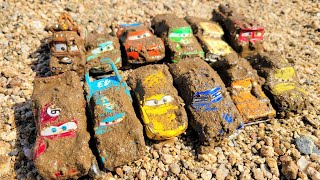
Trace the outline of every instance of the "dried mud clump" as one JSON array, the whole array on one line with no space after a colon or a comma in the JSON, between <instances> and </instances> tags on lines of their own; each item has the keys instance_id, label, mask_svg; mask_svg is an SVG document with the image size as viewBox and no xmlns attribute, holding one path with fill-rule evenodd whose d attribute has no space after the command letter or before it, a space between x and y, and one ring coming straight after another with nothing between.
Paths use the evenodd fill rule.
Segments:
<instances>
[{"instance_id":1,"label":"dried mud clump","mask_svg":"<svg viewBox=\"0 0 320 180\"><path fill-rule=\"evenodd\" d=\"M189 115L190 124L198 134L202 143L206 144L212 144L219 141L235 132L237 128L241 125L242 120L241 116L233 103L225 86L218 74L205 62L202 59L197 58L193 59L186 59L175 64L169 66L171 74L173 75L175 84L181 96L185 100L187 111Z\"/></svg>"},{"instance_id":2,"label":"dried mud clump","mask_svg":"<svg viewBox=\"0 0 320 180\"><path fill-rule=\"evenodd\" d=\"M88 144L90 137L89 133L87 131L87 124L85 112L85 101L79 77L75 72L66 72L66 73L56 76L41 78L36 78L34 82L33 102L33 106L37 127L37 137L34 149L34 163L40 175L45 178L50 179L59 179L78 178L87 174L92 165L95 165L95 159Z\"/></svg>"},{"instance_id":3,"label":"dried mud clump","mask_svg":"<svg viewBox=\"0 0 320 180\"><path fill-rule=\"evenodd\" d=\"M183 100L178 96L178 92L173 85L173 80L172 76L169 71L169 68L165 65L148 65L134 70L129 76L128 80L129 84L134 92L139 103L139 107L141 116L144 122L146 129L146 133L149 138L158 140L169 139L179 135L185 131L188 125L188 120L186 112L184 108Z\"/></svg>"},{"instance_id":4,"label":"dried mud clump","mask_svg":"<svg viewBox=\"0 0 320 180\"><path fill-rule=\"evenodd\" d=\"M113 170L117 167L142 158L145 152L145 143L143 133L143 127L139 120L136 116L133 108L130 95L128 95L124 87L116 86L94 93L90 101L90 108L92 116L96 143L100 158L100 161L106 169Z\"/></svg>"},{"instance_id":5,"label":"dried mud clump","mask_svg":"<svg viewBox=\"0 0 320 180\"><path fill-rule=\"evenodd\" d=\"M251 64L258 72L261 77L265 78L264 89L271 99L279 112L283 113L291 111L296 112L301 112L305 109L310 105L308 100L306 91L300 86L294 67L290 65L288 61L282 57L279 53L273 52L262 52L248 59Z\"/></svg>"}]
</instances>

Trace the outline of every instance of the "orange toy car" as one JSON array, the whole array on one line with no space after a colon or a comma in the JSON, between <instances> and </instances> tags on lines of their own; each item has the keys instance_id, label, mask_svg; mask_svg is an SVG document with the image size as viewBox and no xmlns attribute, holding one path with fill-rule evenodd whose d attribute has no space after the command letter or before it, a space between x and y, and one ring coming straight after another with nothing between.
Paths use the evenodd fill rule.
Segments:
<instances>
[{"instance_id":1,"label":"orange toy car","mask_svg":"<svg viewBox=\"0 0 320 180\"><path fill-rule=\"evenodd\" d=\"M231 90L231 97L240 113L241 113L243 117L245 122L248 122L254 120L271 118L275 116L276 112L275 111L272 107L269 100L263 92L260 85L259 85L257 81L252 80L251 78L247 78L247 79L233 81L230 86Z\"/></svg>"},{"instance_id":2,"label":"orange toy car","mask_svg":"<svg viewBox=\"0 0 320 180\"><path fill-rule=\"evenodd\" d=\"M152 33L149 29L138 23L132 24L124 24L120 25L120 29L118 30L117 34L126 52L127 59L130 64L138 64L150 62L155 62L164 58L165 56L165 49L163 41L159 38L152 34Z\"/></svg>"}]
</instances>

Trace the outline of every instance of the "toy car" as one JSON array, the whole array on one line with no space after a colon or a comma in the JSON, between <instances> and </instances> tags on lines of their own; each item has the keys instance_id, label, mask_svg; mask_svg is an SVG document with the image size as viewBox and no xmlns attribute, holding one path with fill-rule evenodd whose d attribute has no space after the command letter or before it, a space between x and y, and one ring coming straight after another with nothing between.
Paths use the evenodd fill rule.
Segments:
<instances>
[{"instance_id":1,"label":"toy car","mask_svg":"<svg viewBox=\"0 0 320 180\"><path fill-rule=\"evenodd\" d=\"M85 107L86 105L81 84L80 79L75 72L70 71L60 75L35 79L33 97L33 109L37 127L37 136L34 151L34 157L33 159L38 172L43 177L47 179L67 179L71 178L76 179L87 174L91 168L98 169L96 161L89 146L90 135L87 131L87 122L85 112Z\"/></svg>"},{"instance_id":2,"label":"toy car","mask_svg":"<svg viewBox=\"0 0 320 180\"><path fill-rule=\"evenodd\" d=\"M117 68L121 68L122 64L120 46L118 38L111 36L107 34L102 34L94 33L89 35L87 39L86 47L87 51L86 60L86 72L90 71L92 73L105 73L111 71L112 71L111 65L108 63L101 62L100 60L106 58L111 61L115 64Z\"/></svg>"},{"instance_id":3,"label":"toy car","mask_svg":"<svg viewBox=\"0 0 320 180\"><path fill-rule=\"evenodd\" d=\"M210 62L217 63L222 60L222 58L233 51L233 50L222 38L224 34L224 32L220 25L216 23L202 18L188 16L184 18L190 25L192 29L194 34L197 38L198 40L201 44L203 49L206 53L205 60Z\"/></svg>"},{"instance_id":4,"label":"toy car","mask_svg":"<svg viewBox=\"0 0 320 180\"><path fill-rule=\"evenodd\" d=\"M243 14L240 14L235 11L235 9L229 7L229 5L220 5L218 10L213 10L212 15L213 15L212 19L220 23L223 28L225 32L226 38L229 43L237 52L241 54L242 57L246 57L252 53L259 51L263 48L263 43L264 27L260 26L255 20L250 20L245 18Z\"/></svg>"},{"instance_id":5,"label":"toy car","mask_svg":"<svg viewBox=\"0 0 320 180\"><path fill-rule=\"evenodd\" d=\"M188 23L183 19L176 16L172 14L163 14L155 16L152 20L152 27L154 30L155 34L159 37L165 42L166 50L167 57L171 58L172 62L177 62L182 59L189 57L199 57L204 58L204 53L200 45L197 40L193 35L192 30Z\"/></svg>"},{"instance_id":6,"label":"toy car","mask_svg":"<svg viewBox=\"0 0 320 180\"><path fill-rule=\"evenodd\" d=\"M225 57L230 62L232 62L231 66L227 71L227 78L230 82L230 94L232 99L239 111L242 115L245 123L252 122L252 121L268 119L274 117L276 113L271 104L269 100L262 90L260 85L257 73L246 60L235 55L230 54ZM231 61L229 58L237 58L236 60L232 59Z\"/></svg>"},{"instance_id":7,"label":"toy car","mask_svg":"<svg viewBox=\"0 0 320 180\"><path fill-rule=\"evenodd\" d=\"M114 170L114 168L139 159L144 155L145 149L145 144L143 134L143 128L133 109L131 96L126 83L119 74L117 69L113 62L107 58L101 60L110 64L114 74L110 74L104 77L98 77L93 81L87 72L85 76L87 95L87 101L90 102L89 107L91 111L94 127L94 135L101 162L107 170Z\"/></svg>"},{"instance_id":8,"label":"toy car","mask_svg":"<svg viewBox=\"0 0 320 180\"><path fill-rule=\"evenodd\" d=\"M264 87L266 91L270 96L274 104L278 111L285 115L285 113L290 111L299 112L308 107L309 103L306 91L300 87L296 73L294 68L290 65L286 59L282 58L280 54L273 52L262 52L253 57L248 60L258 72L260 76L264 77L266 81Z\"/></svg>"},{"instance_id":9,"label":"toy car","mask_svg":"<svg viewBox=\"0 0 320 180\"><path fill-rule=\"evenodd\" d=\"M164 58L165 54L165 48L163 43L161 39L156 37L149 29L142 25L138 23L132 24L121 24L117 34L125 50L127 59L130 64L138 64L158 61Z\"/></svg>"},{"instance_id":10,"label":"toy car","mask_svg":"<svg viewBox=\"0 0 320 180\"><path fill-rule=\"evenodd\" d=\"M59 74L68 71L76 71L81 78L84 74L84 68L86 63L85 58L85 54L84 39L80 36L81 34L79 29L77 25L73 21L71 17L67 13L63 13L59 18L57 25L50 28L53 33L52 39L50 43L50 50L51 54L50 61L50 71L54 74Z\"/></svg>"},{"instance_id":11,"label":"toy car","mask_svg":"<svg viewBox=\"0 0 320 180\"><path fill-rule=\"evenodd\" d=\"M186 104L187 112L190 112L189 117L189 123L198 134L201 142L205 145L209 145L217 143L235 132L238 127L242 125L242 118L232 101L223 82L217 73L204 61L198 57L199 58L189 58L174 64L169 65L170 71L174 78L175 83L180 95Z\"/></svg>"},{"instance_id":12,"label":"toy car","mask_svg":"<svg viewBox=\"0 0 320 180\"><path fill-rule=\"evenodd\" d=\"M150 139L159 140L163 140L172 138L181 134L186 130L188 124L188 120L187 115L185 111L183 101L178 95L177 91L173 85L173 80L171 75L166 65L148 65L134 70L129 76L128 80L129 84L134 92L136 96L139 103L140 112L143 122L145 126L146 134Z\"/></svg>"}]
</instances>

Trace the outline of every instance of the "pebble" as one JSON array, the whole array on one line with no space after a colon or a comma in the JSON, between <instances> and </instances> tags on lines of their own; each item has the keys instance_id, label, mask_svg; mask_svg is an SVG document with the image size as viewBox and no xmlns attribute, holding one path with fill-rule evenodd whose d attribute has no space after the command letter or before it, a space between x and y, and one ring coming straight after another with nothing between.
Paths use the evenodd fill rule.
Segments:
<instances>
[{"instance_id":1,"label":"pebble","mask_svg":"<svg viewBox=\"0 0 320 180\"><path fill-rule=\"evenodd\" d=\"M197 178L196 174L192 172L189 171L187 174L187 177L192 180L196 180Z\"/></svg>"},{"instance_id":2,"label":"pebble","mask_svg":"<svg viewBox=\"0 0 320 180\"><path fill-rule=\"evenodd\" d=\"M165 164L171 164L173 161L174 160L172 155L168 154L163 154L161 157L162 162Z\"/></svg>"},{"instance_id":3,"label":"pebble","mask_svg":"<svg viewBox=\"0 0 320 180\"><path fill-rule=\"evenodd\" d=\"M283 164L282 163L282 167L281 171L285 176L288 179L296 179L297 177L299 167L292 161L290 161L292 160L288 161Z\"/></svg>"},{"instance_id":4,"label":"pebble","mask_svg":"<svg viewBox=\"0 0 320 180\"><path fill-rule=\"evenodd\" d=\"M254 177L256 180L263 180L264 179L264 175L262 170L259 168L255 168L251 171L253 171Z\"/></svg>"},{"instance_id":5,"label":"pebble","mask_svg":"<svg viewBox=\"0 0 320 180\"><path fill-rule=\"evenodd\" d=\"M224 164L223 164L221 165L220 165L216 172L216 179L219 180L224 180L227 176L229 174L229 170L226 168Z\"/></svg>"},{"instance_id":6,"label":"pebble","mask_svg":"<svg viewBox=\"0 0 320 180\"><path fill-rule=\"evenodd\" d=\"M280 175L279 172L278 166L277 164L277 160L273 158L267 157L269 158L266 158L267 165L268 165L272 174L278 177Z\"/></svg>"},{"instance_id":7,"label":"pebble","mask_svg":"<svg viewBox=\"0 0 320 180\"><path fill-rule=\"evenodd\" d=\"M304 172L306 168L311 162L306 159L305 156L302 156L297 162L297 164L299 168L300 171Z\"/></svg>"},{"instance_id":8,"label":"pebble","mask_svg":"<svg viewBox=\"0 0 320 180\"><path fill-rule=\"evenodd\" d=\"M274 148L270 146L263 146L260 150L261 155L264 157L273 157L274 155Z\"/></svg>"},{"instance_id":9,"label":"pebble","mask_svg":"<svg viewBox=\"0 0 320 180\"><path fill-rule=\"evenodd\" d=\"M8 142L11 141L15 140L16 138L16 132L14 131L12 131L8 133L2 133L1 135L1 139Z\"/></svg>"},{"instance_id":10,"label":"pebble","mask_svg":"<svg viewBox=\"0 0 320 180\"><path fill-rule=\"evenodd\" d=\"M296 138L295 141L296 146L299 151L303 154L309 155L313 153L318 153L320 154L319 150L315 145L312 139L306 136L303 136Z\"/></svg>"},{"instance_id":11,"label":"pebble","mask_svg":"<svg viewBox=\"0 0 320 180\"><path fill-rule=\"evenodd\" d=\"M212 173L209 171L203 171L201 174L202 179L205 180L211 180L212 177ZM216 174L217 176L219 175L217 174Z\"/></svg>"},{"instance_id":12,"label":"pebble","mask_svg":"<svg viewBox=\"0 0 320 180\"><path fill-rule=\"evenodd\" d=\"M179 174L181 170L180 169L179 165L175 163L174 163L170 165L170 168L171 172L177 175Z\"/></svg>"},{"instance_id":13,"label":"pebble","mask_svg":"<svg viewBox=\"0 0 320 180\"><path fill-rule=\"evenodd\" d=\"M140 169L138 175L137 176L139 180L146 180L147 179L146 176L146 171L144 169Z\"/></svg>"}]
</instances>

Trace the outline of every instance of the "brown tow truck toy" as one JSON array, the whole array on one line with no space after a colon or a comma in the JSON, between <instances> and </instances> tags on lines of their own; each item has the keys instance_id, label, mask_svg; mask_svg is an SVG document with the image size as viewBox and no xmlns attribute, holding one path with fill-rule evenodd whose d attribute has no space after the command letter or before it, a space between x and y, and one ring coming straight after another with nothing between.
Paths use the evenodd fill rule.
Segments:
<instances>
[{"instance_id":1,"label":"brown tow truck toy","mask_svg":"<svg viewBox=\"0 0 320 180\"><path fill-rule=\"evenodd\" d=\"M227 5L220 5L218 9L213 10L212 15L212 20L220 23L223 28L225 32L226 39L231 46L243 57L249 56L253 52L259 51L263 49L263 42L264 28L260 25L254 20L250 20L246 18L243 14L238 13L232 8Z\"/></svg>"},{"instance_id":2,"label":"brown tow truck toy","mask_svg":"<svg viewBox=\"0 0 320 180\"><path fill-rule=\"evenodd\" d=\"M273 100L274 105L280 113L281 116L285 116L287 112L300 112L308 107L309 104L307 92L299 85L295 69L291 66L287 60L282 57L279 53L273 52L262 52L254 56L249 58L249 61L254 68L257 69L258 73L261 77L265 78L264 89L266 93L270 95L272 102Z\"/></svg>"},{"instance_id":3,"label":"brown tow truck toy","mask_svg":"<svg viewBox=\"0 0 320 180\"><path fill-rule=\"evenodd\" d=\"M73 21L70 15L64 12L60 16L56 25L49 27L49 29L53 34L50 44L50 50L51 54L50 61L50 71L54 74L59 74L68 71L76 71L80 77L84 77L84 68L86 63L85 56L85 52L84 40L81 34L79 27Z\"/></svg>"},{"instance_id":4,"label":"brown tow truck toy","mask_svg":"<svg viewBox=\"0 0 320 180\"><path fill-rule=\"evenodd\" d=\"M38 172L43 177L47 179L76 179L87 174L91 169L95 170L99 169L95 159L89 146L90 135L87 131L87 121L85 113L85 109L86 103L83 94L80 79L75 72L70 71L65 73L50 77L36 78L34 84L34 91L32 96L33 102L33 113L36 121L37 129L37 136L34 148L34 155L33 159Z\"/></svg>"}]
</instances>

